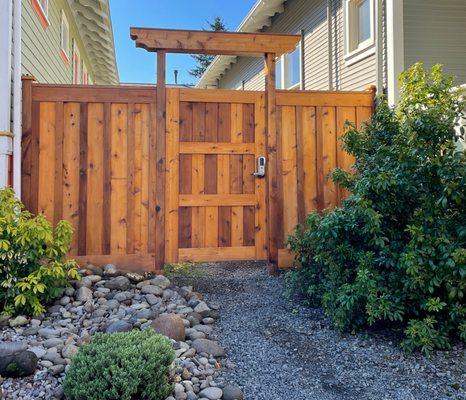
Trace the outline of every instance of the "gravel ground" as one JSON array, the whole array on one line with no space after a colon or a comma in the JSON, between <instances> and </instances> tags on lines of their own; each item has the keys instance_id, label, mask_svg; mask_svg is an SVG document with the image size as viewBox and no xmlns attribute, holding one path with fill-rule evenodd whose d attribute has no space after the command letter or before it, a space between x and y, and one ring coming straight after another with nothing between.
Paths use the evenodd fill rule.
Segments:
<instances>
[{"instance_id":1,"label":"gravel ground","mask_svg":"<svg viewBox=\"0 0 466 400\"><path fill-rule=\"evenodd\" d=\"M449 351L433 353L429 358L419 355L406 355L398 348L396 336L387 332L373 331L352 335L341 335L332 329L320 309L310 309L283 298L284 286L283 278L268 275L264 266L257 263L224 263L220 264L206 264L200 267L208 273L194 282L195 289L205 294L208 300L220 305L221 318L216 330L218 339L228 352L228 358L235 366L224 371L224 378L228 381L235 382L244 388L246 400L260 400L401 399L466 399L466 349L459 344Z\"/></svg>"}]
</instances>

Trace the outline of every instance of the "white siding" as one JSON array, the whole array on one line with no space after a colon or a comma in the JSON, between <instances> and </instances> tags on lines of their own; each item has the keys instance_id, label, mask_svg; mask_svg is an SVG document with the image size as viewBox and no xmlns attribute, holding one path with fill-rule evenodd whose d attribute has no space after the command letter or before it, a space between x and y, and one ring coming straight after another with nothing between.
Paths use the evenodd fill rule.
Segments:
<instances>
[{"instance_id":1,"label":"white siding","mask_svg":"<svg viewBox=\"0 0 466 400\"><path fill-rule=\"evenodd\" d=\"M329 88L329 50L327 16L327 0L287 0L284 12L274 17L272 24L265 32L275 32L298 33L304 30L304 88L308 90L324 90ZM332 69L334 89L345 90L357 90L364 89L371 84L375 84L375 56L371 56L350 66L346 65L344 57L344 26L342 0L332 0L332 15L331 19L332 37ZM219 79L220 88L240 89L243 81L246 90L264 90L263 65L263 60L240 57L237 62Z\"/></svg>"},{"instance_id":2,"label":"white siding","mask_svg":"<svg viewBox=\"0 0 466 400\"><path fill-rule=\"evenodd\" d=\"M428 67L438 63L444 64L446 72L457 77L457 84L466 84L466 0L404 0L404 32L405 36L404 47L405 68L420 60Z\"/></svg>"}]
</instances>

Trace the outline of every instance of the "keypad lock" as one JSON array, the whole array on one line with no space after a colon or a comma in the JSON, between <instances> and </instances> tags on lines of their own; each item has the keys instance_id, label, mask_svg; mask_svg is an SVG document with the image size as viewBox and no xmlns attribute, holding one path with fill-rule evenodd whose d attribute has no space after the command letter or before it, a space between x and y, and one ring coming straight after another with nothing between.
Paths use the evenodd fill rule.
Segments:
<instances>
[{"instance_id":1,"label":"keypad lock","mask_svg":"<svg viewBox=\"0 0 466 400\"><path fill-rule=\"evenodd\" d=\"M254 176L259 177L263 177L265 176L266 166L266 158L263 156L259 156L256 160L257 165L256 166L256 170L253 174Z\"/></svg>"}]
</instances>

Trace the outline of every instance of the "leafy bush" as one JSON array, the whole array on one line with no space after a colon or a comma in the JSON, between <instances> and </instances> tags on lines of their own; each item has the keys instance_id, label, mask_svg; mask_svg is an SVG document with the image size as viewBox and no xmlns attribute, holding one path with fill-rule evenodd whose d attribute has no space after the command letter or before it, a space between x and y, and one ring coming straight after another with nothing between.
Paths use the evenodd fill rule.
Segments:
<instances>
[{"instance_id":1,"label":"leafy bush","mask_svg":"<svg viewBox=\"0 0 466 400\"><path fill-rule=\"evenodd\" d=\"M306 296L310 302L322 305L339 330L353 330L378 322L404 327L405 337L402 346L409 351L419 347L424 353L436 348L446 348L454 337L466 340L466 308L465 303L466 279L466 157L464 152L455 151L455 123L463 108L459 95L452 88L452 79L443 77L441 66L435 66L431 72L424 71L421 64L416 64L401 76L401 98L396 109L390 109L382 99L370 123L359 131L352 125L343 139L343 147L356 158L354 174L336 170L332 176L334 181L353 192L339 207L321 216L314 214L308 216L306 225L299 227L290 241L300 267L289 275L291 285Z\"/></svg>"},{"instance_id":2,"label":"leafy bush","mask_svg":"<svg viewBox=\"0 0 466 400\"><path fill-rule=\"evenodd\" d=\"M0 189L0 288L0 312L7 315L22 313L38 315L44 312L44 304L58 296L63 288L67 286L69 279L77 279L78 275L75 262L71 260L65 261L65 257L70 245L72 234L72 227L68 222L64 221L59 222L54 231L43 215L33 217L15 197L12 188Z\"/></svg>"},{"instance_id":3,"label":"leafy bush","mask_svg":"<svg viewBox=\"0 0 466 400\"><path fill-rule=\"evenodd\" d=\"M174 351L169 340L150 329L142 331L134 330L129 332L109 334L97 333L91 343L80 348L71 365L64 382L64 392L67 400L131 400L135 399L146 400L163 400L171 393L172 387L168 382L168 376L169 368L174 359Z\"/></svg>"}]
</instances>

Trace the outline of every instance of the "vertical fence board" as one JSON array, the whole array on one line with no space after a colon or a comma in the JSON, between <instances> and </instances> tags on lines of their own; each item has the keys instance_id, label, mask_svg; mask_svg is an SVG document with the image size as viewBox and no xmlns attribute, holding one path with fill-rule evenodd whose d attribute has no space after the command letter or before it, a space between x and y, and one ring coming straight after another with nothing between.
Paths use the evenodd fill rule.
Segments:
<instances>
[{"instance_id":1,"label":"vertical fence board","mask_svg":"<svg viewBox=\"0 0 466 400\"><path fill-rule=\"evenodd\" d=\"M104 197L104 177L103 173L104 161L104 107L102 103L90 103L88 107L88 119L87 142L88 147L87 162L87 215L86 234L87 240L86 244L87 254L93 254L95 255L104 254L103 239L104 219L103 221L104 209L103 201Z\"/></svg>"}]
</instances>

